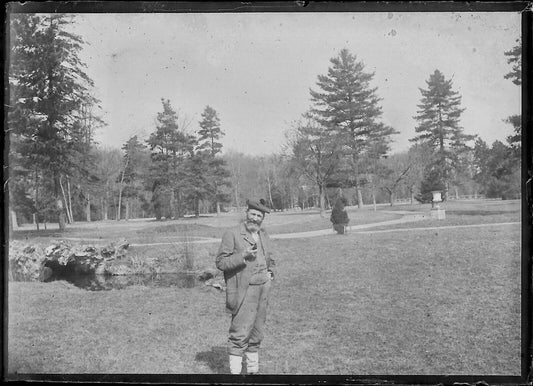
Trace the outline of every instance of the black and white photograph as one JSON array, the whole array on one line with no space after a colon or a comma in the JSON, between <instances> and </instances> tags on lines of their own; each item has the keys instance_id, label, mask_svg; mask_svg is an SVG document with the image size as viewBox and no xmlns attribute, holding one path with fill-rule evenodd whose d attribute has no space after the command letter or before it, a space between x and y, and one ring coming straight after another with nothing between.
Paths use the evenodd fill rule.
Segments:
<instances>
[{"instance_id":1,"label":"black and white photograph","mask_svg":"<svg viewBox=\"0 0 533 386\"><path fill-rule=\"evenodd\" d=\"M527 298L529 257L524 253L525 231L523 103L524 2L491 8L459 3L442 7L407 4L276 2L272 7L250 3L117 3L93 2L91 10L81 2L59 2L7 4L5 50L4 201L5 379L130 380L179 382L203 379L252 383L278 376L309 382L330 378L349 383L370 379L441 384L523 380L530 360Z\"/></svg>"}]
</instances>

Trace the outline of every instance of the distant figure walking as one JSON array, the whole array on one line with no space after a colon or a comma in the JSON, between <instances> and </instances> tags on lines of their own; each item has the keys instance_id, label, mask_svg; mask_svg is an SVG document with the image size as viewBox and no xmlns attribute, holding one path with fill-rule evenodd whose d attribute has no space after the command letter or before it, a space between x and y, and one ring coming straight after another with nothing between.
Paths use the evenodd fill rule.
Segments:
<instances>
[{"instance_id":1,"label":"distant figure walking","mask_svg":"<svg viewBox=\"0 0 533 386\"><path fill-rule=\"evenodd\" d=\"M346 228L349 222L349 218L345 209L345 206L347 202L344 197L339 197L336 201L332 210L330 221L332 222L334 230L339 234L346 234Z\"/></svg>"},{"instance_id":2,"label":"distant figure walking","mask_svg":"<svg viewBox=\"0 0 533 386\"><path fill-rule=\"evenodd\" d=\"M231 313L231 323L229 331L228 348L230 370L231 374L241 374L243 357L246 356L247 374L259 373L259 358L258 353L263 336L263 328L265 322L271 282L274 278L273 268L275 263L271 256L271 249L269 236L261 226L266 213L271 213L265 205L265 200L256 201L248 200L245 220L239 227L227 231L223 236L216 258L216 267L224 272L224 277L226 284L226 310Z\"/></svg>"}]
</instances>

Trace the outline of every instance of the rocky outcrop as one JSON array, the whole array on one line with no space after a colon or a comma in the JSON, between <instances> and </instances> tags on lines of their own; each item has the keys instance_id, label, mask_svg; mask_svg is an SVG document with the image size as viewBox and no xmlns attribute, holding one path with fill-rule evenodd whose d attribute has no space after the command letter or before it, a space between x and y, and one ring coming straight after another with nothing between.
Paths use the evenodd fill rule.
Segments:
<instances>
[{"instance_id":1,"label":"rocky outcrop","mask_svg":"<svg viewBox=\"0 0 533 386\"><path fill-rule=\"evenodd\" d=\"M9 247L9 281L46 281L66 279L82 287L97 290L112 288L121 288L143 280L146 275L156 275L151 284L160 283L164 285L184 287L191 287L196 285L200 282L218 290L225 290L225 284L222 272L215 268L209 268L184 271L174 259L140 255L137 251L133 251L128 255L129 244L124 238L116 242L104 246L82 245L73 245L64 240L54 241L49 245L44 247L33 245L28 245L20 241L11 241ZM183 277L176 278L175 274L183 274Z\"/></svg>"},{"instance_id":2,"label":"rocky outcrop","mask_svg":"<svg viewBox=\"0 0 533 386\"><path fill-rule=\"evenodd\" d=\"M86 245L74 246L63 240L55 242L43 249L33 245L24 245L19 242L11 241L9 249L9 274L11 280L35 280L46 281L55 276L78 274L104 274L117 275L130 274L132 270L127 270L118 265L113 263L126 255L129 244L124 238L116 242L100 248Z\"/></svg>"}]
</instances>

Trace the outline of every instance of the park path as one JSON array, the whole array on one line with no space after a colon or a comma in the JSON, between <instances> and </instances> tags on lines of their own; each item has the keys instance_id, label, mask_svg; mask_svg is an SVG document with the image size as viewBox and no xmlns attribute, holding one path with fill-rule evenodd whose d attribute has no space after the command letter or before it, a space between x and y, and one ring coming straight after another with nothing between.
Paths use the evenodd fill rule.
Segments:
<instances>
[{"instance_id":1,"label":"park path","mask_svg":"<svg viewBox=\"0 0 533 386\"><path fill-rule=\"evenodd\" d=\"M520 224L520 222L492 223L465 225L456 225L432 227L421 227L399 228L380 230L368 230L366 229L408 223L412 223L427 219L430 219L430 214L423 212L401 211L385 211L389 213L403 216L397 219L372 223L348 226L347 233L373 233L396 232L422 230L438 230L456 228L481 227L492 226L500 226L516 224ZM313 237L337 234L332 228L320 230L278 234L271 234L270 239L289 239ZM192 237L187 241L179 241L144 243L131 243L130 246L147 246L172 245L186 243L203 244L216 243L220 243L220 238L196 237Z\"/></svg>"},{"instance_id":2,"label":"park path","mask_svg":"<svg viewBox=\"0 0 533 386\"><path fill-rule=\"evenodd\" d=\"M398 224L423 220L429 218L429 214L421 212L403 211L384 211L388 213L404 215L398 219L379 222L366 224L348 226L348 232L371 228ZM276 234L271 234L270 239L288 239L312 237L334 234L337 233L331 228L312 231ZM176 244L182 243L185 241L179 242L173 242L143 243L132 243L131 246L150 246ZM200 244L207 243L220 242L220 238L204 238L197 240L190 240L187 242L192 243Z\"/></svg>"},{"instance_id":3,"label":"park path","mask_svg":"<svg viewBox=\"0 0 533 386\"><path fill-rule=\"evenodd\" d=\"M386 213L400 214L404 215L398 219L373 223L356 225L351 225L347 227L347 233L358 230L384 226L400 224L408 222L414 222L430 218L429 215L422 212L402 211L382 211ZM280 234L275 234L270 236L271 239L286 239L299 238L312 237L332 234L336 233L332 228L320 230Z\"/></svg>"}]
</instances>

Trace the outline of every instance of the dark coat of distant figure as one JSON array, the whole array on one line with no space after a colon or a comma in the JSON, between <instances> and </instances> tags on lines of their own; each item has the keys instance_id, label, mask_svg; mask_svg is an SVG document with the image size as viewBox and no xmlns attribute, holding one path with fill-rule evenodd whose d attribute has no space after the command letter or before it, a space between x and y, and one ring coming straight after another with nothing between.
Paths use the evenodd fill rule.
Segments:
<instances>
[{"instance_id":1,"label":"dark coat of distant figure","mask_svg":"<svg viewBox=\"0 0 533 386\"><path fill-rule=\"evenodd\" d=\"M339 198L335 203L334 207L333 207L330 219L336 232L340 234L345 234L345 228L350 221L347 213L345 209L345 199Z\"/></svg>"}]
</instances>

